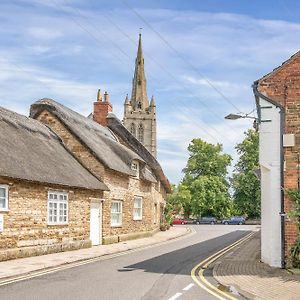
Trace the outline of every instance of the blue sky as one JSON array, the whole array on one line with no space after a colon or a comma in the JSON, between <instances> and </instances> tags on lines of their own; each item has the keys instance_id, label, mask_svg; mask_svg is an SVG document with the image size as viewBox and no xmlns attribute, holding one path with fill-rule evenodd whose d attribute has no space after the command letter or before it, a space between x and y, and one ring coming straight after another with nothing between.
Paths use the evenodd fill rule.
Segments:
<instances>
[{"instance_id":1,"label":"blue sky","mask_svg":"<svg viewBox=\"0 0 300 300\"><path fill-rule=\"evenodd\" d=\"M112 1L86 0L20 0L16 1L2 0L0 4L0 106L28 115L30 104L43 97L50 97L85 115L91 112L98 88L108 91L116 115L122 119L124 97L130 93L136 53L139 28L142 27L143 43L148 91L148 96L154 95L157 106L158 128L158 158L171 182L178 182L182 176L181 170L185 167L188 154L186 149L192 138L199 137L213 143L223 143L225 152L237 157L233 146L243 139L243 132L252 125L250 120L224 121L225 114L239 112L248 113L255 108L251 86L254 81L270 71L299 50L300 22L300 1L229 1L204 0L200 1L162 0L146 1L118 0ZM207 79L217 91L210 86Z\"/></svg>"}]
</instances>

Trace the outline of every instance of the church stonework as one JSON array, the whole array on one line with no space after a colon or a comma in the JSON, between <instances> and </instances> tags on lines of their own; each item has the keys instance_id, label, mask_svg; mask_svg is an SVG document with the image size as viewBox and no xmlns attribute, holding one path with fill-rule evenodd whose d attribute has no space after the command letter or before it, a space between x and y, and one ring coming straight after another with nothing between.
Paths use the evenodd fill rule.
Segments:
<instances>
[{"instance_id":1,"label":"church stonework","mask_svg":"<svg viewBox=\"0 0 300 300\"><path fill-rule=\"evenodd\" d=\"M156 136L156 107L153 95L149 104L147 93L146 81L144 67L144 59L142 50L141 35L140 33L139 38L138 50L135 65L135 70L132 85L132 91L130 101L127 95L124 104L124 113L123 124L145 147L155 158L157 153Z\"/></svg>"}]
</instances>

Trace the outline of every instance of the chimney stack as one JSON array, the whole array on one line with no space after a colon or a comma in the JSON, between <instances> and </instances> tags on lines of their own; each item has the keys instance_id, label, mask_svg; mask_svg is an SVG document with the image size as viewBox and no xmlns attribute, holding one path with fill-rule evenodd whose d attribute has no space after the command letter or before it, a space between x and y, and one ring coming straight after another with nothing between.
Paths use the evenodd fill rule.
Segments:
<instances>
[{"instance_id":1,"label":"chimney stack","mask_svg":"<svg viewBox=\"0 0 300 300\"><path fill-rule=\"evenodd\" d=\"M112 106L110 102L109 103L109 99L107 91L105 91L104 96L104 101L102 101L102 98L100 89L99 88L97 95L97 101L95 102L94 103L93 120L101 125L106 127L107 125L107 117L109 112L112 112Z\"/></svg>"}]
</instances>

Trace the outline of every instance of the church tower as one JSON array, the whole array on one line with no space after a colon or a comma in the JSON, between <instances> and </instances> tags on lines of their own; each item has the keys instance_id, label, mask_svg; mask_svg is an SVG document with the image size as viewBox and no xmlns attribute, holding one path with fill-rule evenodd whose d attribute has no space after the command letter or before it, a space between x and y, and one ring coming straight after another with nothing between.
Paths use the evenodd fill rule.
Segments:
<instances>
[{"instance_id":1,"label":"church tower","mask_svg":"<svg viewBox=\"0 0 300 300\"><path fill-rule=\"evenodd\" d=\"M144 69L144 59L142 49L141 34L139 34L139 41L137 55L135 63L135 68L134 75L132 83L132 89L130 101L127 94L124 104L124 113L123 124L145 147L155 158L157 149L156 141L156 108L153 96L152 97L150 103L147 96L146 81Z\"/></svg>"}]
</instances>

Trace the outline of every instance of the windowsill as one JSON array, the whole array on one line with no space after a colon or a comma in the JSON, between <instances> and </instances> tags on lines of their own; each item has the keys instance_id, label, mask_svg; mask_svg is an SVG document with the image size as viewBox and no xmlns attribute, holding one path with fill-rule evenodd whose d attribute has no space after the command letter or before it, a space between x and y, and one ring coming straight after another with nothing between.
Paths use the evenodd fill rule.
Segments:
<instances>
[{"instance_id":1,"label":"windowsill","mask_svg":"<svg viewBox=\"0 0 300 300\"><path fill-rule=\"evenodd\" d=\"M135 218L132 220L137 221L142 221L142 218Z\"/></svg>"},{"instance_id":2,"label":"windowsill","mask_svg":"<svg viewBox=\"0 0 300 300\"><path fill-rule=\"evenodd\" d=\"M48 226L67 226L70 224L66 223L47 223Z\"/></svg>"},{"instance_id":3,"label":"windowsill","mask_svg":"<svg viewBox=\"0 0 300 300\"><path fill-rule=\"evenodd\" d=\"M7 208L1 208L0 210L0 214L2 212L9 212L11 210Z\"/></svg>"},{"instance_id":4,"label":"windowsill","mask_svg":"<svg viewBox=\"0 0 300 300\"><path fill-rule=\"evenodd\" d=\"M114 224L116 225L111 225L112 228L121 228L122 226L122 224Z\"/></svg>"}]
</instances>

